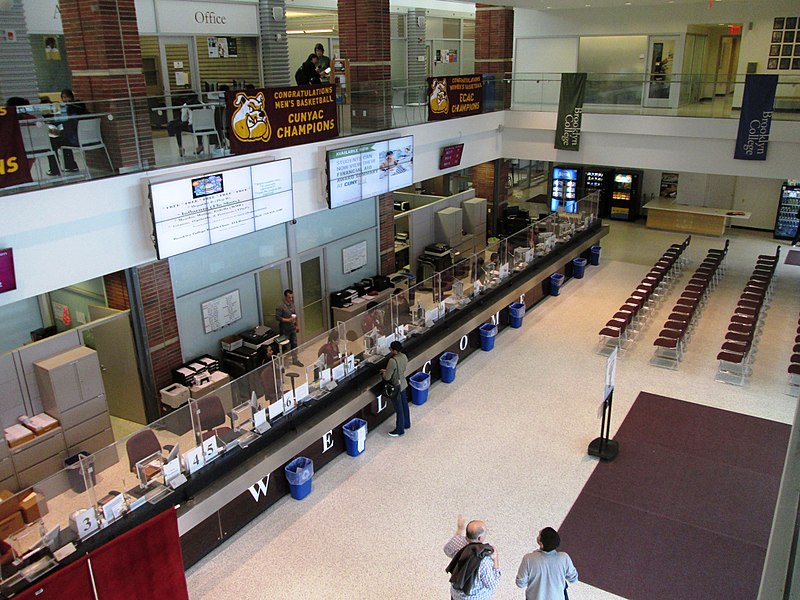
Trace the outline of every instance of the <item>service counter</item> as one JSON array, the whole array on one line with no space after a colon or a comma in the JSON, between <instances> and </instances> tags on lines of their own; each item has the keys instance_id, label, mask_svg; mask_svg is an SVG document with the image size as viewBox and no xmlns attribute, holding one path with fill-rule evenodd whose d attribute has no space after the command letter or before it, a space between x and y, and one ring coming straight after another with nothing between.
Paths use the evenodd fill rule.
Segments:
<instances>
[{"instance_id":1,"label":"service counter","mask_svg":"<svg viewBox=\"0 0 800 600\"><path fill-rule=\"evenodd\" d=\"M671 201L656 200L648 203L642 207L648 211L646 226L650 228L681 232L720 236L724 235L727 227L732 219L749 220L752 214L748 212L677 204Z\"/></svg>"}]
</instances>

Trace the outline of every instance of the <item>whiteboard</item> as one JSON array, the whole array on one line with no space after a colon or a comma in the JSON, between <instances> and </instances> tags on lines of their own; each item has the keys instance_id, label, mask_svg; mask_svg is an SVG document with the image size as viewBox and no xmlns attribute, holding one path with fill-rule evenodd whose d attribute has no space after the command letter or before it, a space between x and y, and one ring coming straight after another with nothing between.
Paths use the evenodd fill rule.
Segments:
<instances>
[{"instance_id":1,"label":"whiteboard","mask_svg":"<svg viewBox=\"0 0 800 600\"><path fill-rule=\"evenodd\" d=\"M242 318L239 291L235 290L222 296L203 303L202 308L204 328L205 333L207 334L220 329Z\"/></svg>"},{"instance_id":2,"label":"whiteboard","mask_svg":"<svg viewBox=\"0 0 800 600\"><path fill-rule=\"evenodd\" d=\"M351 246L342 249L342 256L343 272L346 274L356 270L366 265L367 263L367 241L363 241Z\"/></svg>"}]
</instances>

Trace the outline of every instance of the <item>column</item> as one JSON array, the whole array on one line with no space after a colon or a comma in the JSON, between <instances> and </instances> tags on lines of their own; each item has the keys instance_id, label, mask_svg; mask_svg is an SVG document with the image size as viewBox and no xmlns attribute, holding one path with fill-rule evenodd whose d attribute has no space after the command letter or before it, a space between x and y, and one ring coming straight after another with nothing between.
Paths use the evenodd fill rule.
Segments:
<instances>
[{"instance_id":1,"label":"column","mask_svg":"<svg viewBox=\"0 0 800 600\"><path fill-rule=\"evenodd\" d=\"M417 8L408 10L407 17L407 72L409 95L406 99L406 103L411 102L425 102L427 70L427 64L424 59L426 54L426 32L425 19L426 13L425 9ZM419 90L419 96L415 95L415 90Z\"/></svg>"},{"instance_id":2,"label":"column","mask_svg":"<svg viewBox=\"0 0 800 600\"><path fill-rule=\"evenodd\" d=\"M499 216L507 201L508 162L502 159L484 163L472 167L471 176L476 192L476 197L487 198L487 233L489 237L497 235L498 223Z\"/></svg>"},{"instance_id":3,"label":"column","mask_svg":"<svg viewBox=\"0 0 800 600\"><path fill-rule=\"evenodd\" d=\"M481 4L476 4L476 14L475 73L494 74L494 82L488 83L488 99L485 95L487 103L496 110L504 108L510 108L510 83L502 83L503 75L512 72L514 16L513 8L500 7Z\"/></svg>"},{"instance_id":4,"label":"column","mask_svg":"<svg viewBox=\"0 0 800 600\"><path fill-rule=\"evenodd\" d=\"M292 85L291 76L292 72L289 64L288 41L286 31L285 0L259 0L259 27L261 39L261 52L263 76L263 82L266 87L279 87Z\"/></svg>"},{"instance_id":5,"label":"column","mask_svg":"<svg viewBox=\"0 0 800 600\"><path fill-rule=\"evenodd\" d=\"M72 74L73 90L78 99L86 102L92 113L111 113L113 120L102 120L102 135L109 152L115 171L124 172L155 166L149 111L146 100L146 91L142 67L141 52L134 0L60 0L60 5L68 63ZM107 160L95 151L88 156L101 167Z\"/></svg>"},{"instance_id":6,"label":"column","mask_svg":"<svg viewBox=\"0 0 800 600\"><path fill-rule=\"evenodd\" d=\"M395 271L394 235L394 206L393 195L391 192L378 197L379 219L379 242L380 264L380 274L385 275L389 275Z\"/></svg>"},{"instance_id":7,"label":"column","mask_svg":"<svg viewBox=\"0 0 800 600\"><path fill-rule=\"evenodd\" d=\"M38 102L39 90L34 67L32 50L29 39L22 0L7 0L0 4L0 22L3 30L14 32L13 40L9 40L4 34L0 39L0 95L4 99L14 96L26 98L33 103Z\"/></svg>"}]
</instances>

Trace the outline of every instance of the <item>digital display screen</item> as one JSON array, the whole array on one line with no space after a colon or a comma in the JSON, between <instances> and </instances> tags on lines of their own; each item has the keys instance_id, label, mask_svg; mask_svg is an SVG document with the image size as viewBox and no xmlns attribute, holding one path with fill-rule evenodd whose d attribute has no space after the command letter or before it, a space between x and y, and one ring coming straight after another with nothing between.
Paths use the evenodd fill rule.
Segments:
<instances>
[{"instance_id":1,"label":"digital display screen","mask_svg":"<svg viewBox=\"0 0 800 600\"><path fill-rule=\"evenodd\" d=\"M623 174L617 174L614 179L615 183L631 184L632 182L632 177L631 175Z\"/></svg>"},{"instance_id":2,"label":"digital display screen","mask_svg":"<svg viewBox=\"0 0 800 600\"><path fill-rule=\"evenodd\" d=\"M384 141L328 151L327 158L329 181L329 208L337 208L371 197L409 186L413 184L413 135Z\"/></svg>"},{"instance_id":3,"label":"digital display screen","mask_svg":"<svg viewBox=\"0 0 800 600\"><path fill-rule=\"evenodd\" d=\"M291 158L250 166L227 170L195 177L150 184L150 195L158 258L162 259L289 221L293 218L293 203Z\"/></svg>"},{"instance_id":4,"label":"digital display screen","mask_svg":"<svg viewBox=\"0 0 800 600\"><path fill-rule=\"evenodd\" d=\"M454 167L460 165L464 146L463 142L462 144L458 144L444 147L441 152L439 169L444 169Z\"/></svg>"},{"instance_id":5,"label":"digital display screen","mask_svg":"<svg viewBox=\"0 0 800 600\"><path fill-rule=\"evenodd\" d=\"M553 179L556 179L573 181L577 180L577 169L572 169L554 168Z\"/></svg>"}]
</instances>

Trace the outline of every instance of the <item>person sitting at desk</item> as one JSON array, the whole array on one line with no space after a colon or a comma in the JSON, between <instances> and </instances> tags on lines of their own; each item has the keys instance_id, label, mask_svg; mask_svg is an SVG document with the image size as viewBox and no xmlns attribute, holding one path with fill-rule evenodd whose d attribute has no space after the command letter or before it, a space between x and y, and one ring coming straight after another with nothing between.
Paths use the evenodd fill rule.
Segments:
<instances>
[{"instance_id":1,"label":"person sitting at desk","mask_svg":"<svg viewBox=\"0 0 800 600\"><path fill-rule=\"evenodd\" d=\"M189 106L198 104L197 98L190 95L177 99L175 106L180 106L180 112L178 116L167 124L167 129L169 136L175 136L180 156L183 157L185 153L182 143L182 132L192 132L192 111ZM203 152L202 141L200 140L196 153L199 154Z\"/></svg>"},{"instance_id":2,"label":"person sitting at desk","mask_svg":"<svg viewBox=\"0 0 800 600\"><path fill-rule=\"evenodd\" d=\"M75 97L71 89L63 89L61 93L61 101L65 104L62 108L63 122L59 127L60 131L56 137L51 137L51 146L56 153L65 145L78 146L78 121L75 117L89 113L84 103L75 101ZM63 150L64 169L68 172L75 172L79 170L72 151L68 149ZM51 176L60 176L60 170L56 156L48 156L49 170L47 174Z\"/></svg>"},{"instance_id":3,"label":"person sitting at desk","mask_svg":"<svg viewBox=\"0 0 800 600\"><path fill-rule=\"evenodd\" d=\"M380 335L383 335L383 327L380 312L376 309L377 303L373 301L367 304L367 311L362 318L361 325L362 333L366 334L370 332L375 328Z\"/></svg>"},{"instance_id":4,"label":"person sitting at desk","mask_svg":"<svg viewBox=\"0 0 800 600\"><path fill-rule=\"evenodd\" d=\"M395 288L392 293L392 301L393 311L397 316L399 325L409 324L413 322L410 306L408 300L403 292L402 288Z\"/></svg>"},{"instance_id":5,"label":"person sitting at desk","mask_svg":"<svg viewBox=\"0 0 800 600\"><path fill-rule=\"evenodd\" d=\"M260 375L265 397L269 403L274 403L277 399L276 379L272 362L274 354L274 346L271 344L258 347L257 356L258 363L261 367Z\"/></svg>"},{"instance_id":6,"label":"person sitting at desk","mask_svg":"<svg viewBox=\"0 0 800 600\"><path fill-rule=\"evenodd\" d=\"M330 368L338 364L340 358L339 353L339 348L338 344L339 340L339 333L335 328L329 334L327 343L320 347L318 351L318 356L325 355L326 367Z\"/></svg>"}]
</instances>

